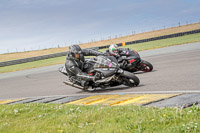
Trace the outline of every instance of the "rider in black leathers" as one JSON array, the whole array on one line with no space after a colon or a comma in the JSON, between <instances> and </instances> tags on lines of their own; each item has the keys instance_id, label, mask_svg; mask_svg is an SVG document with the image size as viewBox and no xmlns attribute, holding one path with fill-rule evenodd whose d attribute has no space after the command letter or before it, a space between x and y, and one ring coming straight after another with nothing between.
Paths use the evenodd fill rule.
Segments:
<instances>
[{"instance_id":1,"label":"rider in black leathers","mask_svg":"<svg viewBox=\"0 0 200 133\"><path fill-rule=\"evenodd\" d=\"M66 58L65 67L69 77L69 80L72 82L82 86L87 89L88 87L89 81L93 81L97 80L97 77L86 74L88 73L83 72L84 64L85 60L84 56L92 56L105 55L101 52L90 49L82 49L78 46L80 45L73 45L69 47L69 52Z\"/></svg>"}]
</instances>

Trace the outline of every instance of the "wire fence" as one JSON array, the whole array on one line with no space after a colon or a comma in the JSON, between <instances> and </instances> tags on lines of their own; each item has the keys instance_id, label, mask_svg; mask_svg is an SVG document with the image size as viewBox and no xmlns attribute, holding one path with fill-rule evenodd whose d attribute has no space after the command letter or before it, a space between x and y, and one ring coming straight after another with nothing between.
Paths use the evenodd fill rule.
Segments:
<instances>
[{"instance_id":1,"label":"wire fence","mask_svg":"<svg viewBox=\"0 0 200 133\"><path fill-rule=\"evenodd\" d=\"M10 61L0 62L0 67L8 66L13 65L25 63L30 62L46 59L58 57L62 56L66 56L67 54L67 52L60 52L62 53L58 53L46 55L33 57L21 59L15 60ZM200 29L196 29L198 30L194 30L186 32L182 32L174 34L167 35L156 37L144 39L134 41L126 42L123 44L128 45L136 44L140 43L152 41L164 39L177 37L186 35L200 33ZM95 50L107 48L111 45L105 45L107 46L93 47L90 49L97 49ZM120 43L116 45L121 46L122 46L122 43Z\"/></svg>"},{"instance_id":2,"label":"wire fence","mask_svg":"<svg viewBox=\"0 0 200 133\"><path fill-rule=\"evenodd\" d=\"M4 53L12 53L34 51L49 49L53 48L57 48L69 46L71 44L76 44L91 43L99 41L109 40L119 38L121 37L133 35L141 33L153 31L160 30L164 29L171 28L179 26L189 25L191 24L200 23L200 19L196 21L187 20L178 22L171 24L167 24L160 26L156 26L146 29L145 28L137 30L131 30L125 33L122 33L110 35L106 35L106 37L100 36L102 37L97 37L91 38L91 39L86 41L82 41L78 40L73 42L65 42L61 43L57 42L53 44L47 45L42 45L34 47L26 48L14 48L5 50Z\"/></svg>"}]
</instances>

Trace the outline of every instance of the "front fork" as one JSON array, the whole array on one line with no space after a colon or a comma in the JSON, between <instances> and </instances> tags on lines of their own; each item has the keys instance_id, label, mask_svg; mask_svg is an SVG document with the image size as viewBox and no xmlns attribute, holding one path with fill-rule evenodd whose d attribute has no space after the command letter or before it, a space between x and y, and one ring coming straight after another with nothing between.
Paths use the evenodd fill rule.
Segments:
<instances>
[{"instance_id":1,"label":"front fork","mask_svg":"<svg viewBox=\"0 0 200 133\"><path fill-rule=\"evenodd\" d=\"M142 62L141 61L140 59L135 59L135 61L130 63L131 62L126 61L128 62L127 65L122 69L132 72L138 71L140 69L140 65L138 65Z\"/></svg>"},{"instance_id":2,"label":"front fork","mask_svg":"<svg viewBox=\"0 0 200 133\"><path fill-rule=\"evenodd\" d=\"M141 61L137 64L136 68L141 71L144 71L146 66L142 65L144 64L143 61L144 60L139 60Z\"/></svg>"}]
</instances>

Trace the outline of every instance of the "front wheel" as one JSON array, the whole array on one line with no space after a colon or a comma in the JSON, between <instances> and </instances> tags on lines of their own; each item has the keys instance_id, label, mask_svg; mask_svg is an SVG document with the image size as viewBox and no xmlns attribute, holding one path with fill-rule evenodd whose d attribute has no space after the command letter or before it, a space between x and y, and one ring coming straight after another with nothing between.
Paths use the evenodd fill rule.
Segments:
<instances>
[{"instance_id":1,"label":"front wheel","mask_svg":"<svg viewBox=\"0 0 200 133\"><path fill-rule=\"evenodd\" d=\"M130 87L137 86L138 86L140 82L139 78L132 73L125 71L122 73L123 79L123 84Z\"/></svg>"},{"instance_id":2,"label":"front wheel","mask_svg":"<svg viewBox=\"0 0 200 133\"><path fill-rule=\"evenodd\" d=\"M153 66L150 62L142 60L138 67L138 69L145 72L149 72L153 70Z\"/></svg>"},{"instance_id":3,"label":"front wheel","mask_svg":"<svg viewBox=\"0 0 200 133\"><path fill-rule=\"evenodd\" d=\"M140 81L138 77L135 76L129 79L126 79L126 85L130 87L135 87L139 85ZM127 81L128 81L128 82L127 83Z\"/></svg>"}]
</instances>

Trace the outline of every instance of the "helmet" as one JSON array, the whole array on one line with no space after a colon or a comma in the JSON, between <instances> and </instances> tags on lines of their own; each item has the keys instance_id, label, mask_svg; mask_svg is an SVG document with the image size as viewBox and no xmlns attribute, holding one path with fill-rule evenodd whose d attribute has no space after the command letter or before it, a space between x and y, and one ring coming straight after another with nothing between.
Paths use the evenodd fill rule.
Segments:
<instances>
[{"instance_id":1,"label":"helmet","mask_svg":"<svg viewBox=\"0 0 200 133\"><path fill-rule=\"evenodd\" d=\"M69 52L72 54L81 54L82 52L82 50L79 45L71 45L69 48Z\"/></svg>"},{"instance_id":2,"label":"helmet","mask_svg":"<svg viewBox=\"0 0 200 133\"><path fill-rule=\"evenodd\" d=\"M82 50L79 45L71 45L69 48L69 52L71 55L72 56L76 58L79 58L79 56L82 52ZM78 56L75 55L79 54L78 55Z\"/></svg>"},{"instance_id":3,"label":"helmet","mask_svg":"<svg viewBox=\"0 0 200 133\"><path fill-rule=\"evenodd\" d=\"M118 46L116 44L112 44L111 46L110 44L109 51L112 55L118 55Z\"/></svg>"}]
</instances>

